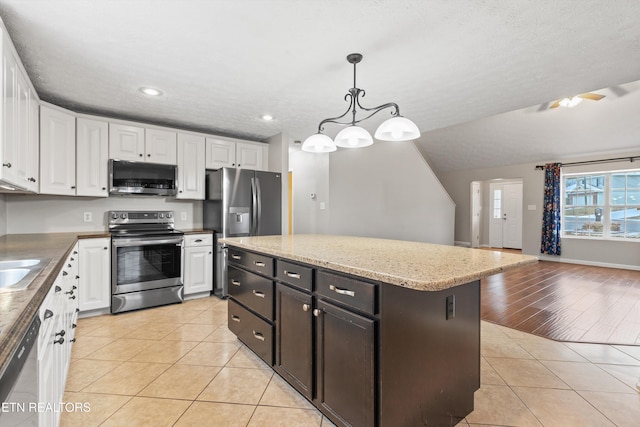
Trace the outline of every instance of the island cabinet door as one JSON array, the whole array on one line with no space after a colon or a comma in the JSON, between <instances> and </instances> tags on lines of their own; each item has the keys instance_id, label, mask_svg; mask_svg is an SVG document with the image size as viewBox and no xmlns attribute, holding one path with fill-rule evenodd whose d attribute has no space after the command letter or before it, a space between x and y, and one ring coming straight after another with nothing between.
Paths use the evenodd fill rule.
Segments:
<instances>
[{"instance_id":1,"label":"island cabinet door","mask_svg":"<svg viewBox=\"0 0 640 427\"><path fill-rule=\"evenodd\" d=\"M278 283L276 287L276 359L275 370L301 393L310 399L312 398L313 366L313 334L312 295L295 290L285 285Z\"/></svg>"},{"instance_id":2,"label":"island cabinet door","mask_svg":"<svg viewBox=\"0 0 640 427\"><path fill-rule=\"evenodd\" d=\"M357 426L375 426L375 366L374 351L375 331L374 320L364 317L319 300L314 315L316 317L317 347L317 363L316 376L317 392L316 403L328 414L332 421L338 425Z\"/></svg>"}]
</instances>

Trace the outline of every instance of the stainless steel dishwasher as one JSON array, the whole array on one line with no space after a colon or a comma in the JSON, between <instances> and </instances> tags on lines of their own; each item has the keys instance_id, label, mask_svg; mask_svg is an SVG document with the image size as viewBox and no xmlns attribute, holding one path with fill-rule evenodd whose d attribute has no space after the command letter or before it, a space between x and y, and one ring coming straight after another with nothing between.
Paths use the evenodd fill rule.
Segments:
<instances>
[{"instance_id":1,"label":"stainless steel dishwasher","mask_svg":"<svg viewBox=\"0 0 640 427\"><path fill-rule=\"evenodd\" d=\"M37 347L38 334L41 322L36 314L13 355L5 371L0 379L0 397L2 408L0 412L0 426L38 426L38 414L37 410L38 392Z\"/></svg>"}]
</instances>

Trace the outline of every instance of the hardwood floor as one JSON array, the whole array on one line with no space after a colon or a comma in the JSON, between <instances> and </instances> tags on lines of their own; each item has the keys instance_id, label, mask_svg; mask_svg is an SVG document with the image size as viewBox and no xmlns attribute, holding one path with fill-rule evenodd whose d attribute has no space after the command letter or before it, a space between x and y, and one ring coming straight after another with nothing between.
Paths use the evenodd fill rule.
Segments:
<instances>
[{"instance_id":1,"label":"hardwood floor","mask_svg":"<svg viewBox=\"0 0 640 427\"><path fill-rule=\"evenodd\" d=\"M483 320L559 341L640 345L640 271L636 271L541 261L536 264L489 277L481 282L481 316Z\"/></svg>"}]
</instances>

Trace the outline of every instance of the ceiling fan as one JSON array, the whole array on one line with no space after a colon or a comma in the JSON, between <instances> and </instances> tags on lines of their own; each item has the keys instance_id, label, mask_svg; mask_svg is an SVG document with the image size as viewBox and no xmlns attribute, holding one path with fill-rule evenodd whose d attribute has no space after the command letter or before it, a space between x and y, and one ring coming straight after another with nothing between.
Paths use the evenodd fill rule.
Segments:
<instances>
[{"instance_id":1,"label":"ceiling fan","mask_svg":"<svg viewBox=\"0 0 640 427\"><path fill-rule=\"evenodd\" d=\"M587 99L597 101L605 97L605 95L596 94L588 92L590 93L585 93L578 95L561 99L554 102L549 106L549 110L550 109L556 108L560 106L568 108L572 108L576 106L581 103L583 99Z\"/></svg>"}]
</instances>

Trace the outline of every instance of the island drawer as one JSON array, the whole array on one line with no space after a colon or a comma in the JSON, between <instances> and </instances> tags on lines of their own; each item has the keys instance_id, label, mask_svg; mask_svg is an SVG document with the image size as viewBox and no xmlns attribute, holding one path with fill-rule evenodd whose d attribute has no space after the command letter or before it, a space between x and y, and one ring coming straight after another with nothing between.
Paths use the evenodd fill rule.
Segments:
<instances>
[{"instance_id":1,"label":"island drawer","mask_svg":"<svg viewBox=\"0 0 640 427\"><path fill-rule=\"evenodd\" d=\"M374 315L376 311L376 295L377 285L320 270L316 274L316 293L321 296L369 314Z\"/></svg>"},{"instance_id":2,"label":"island drawer","mask_svg":"<svg viewBox=\"0 0 640 427\"><path fill-rule=\"evenodd\" d=\"M248 310L230 298L228 302L228 328L244 343L255 353L267 363L271 366L273 365L273 326Z\"/></svg>"},{"instance_id":3,"label":"island drawer","mask_svg":"<svg viewBox=\"0 0 640 427\"><path fill-rule=\"evenodd\" d=\"M228 248L228 259L229 263L240 265L249 270L254 271L267 276L273 276L274 270L274 259L267 256L241 250L231 247Z\"/></svg>"},{"instance_id":4,"label":"island drawer","mask_svg":"<svg viewBox=\"0 0 640 427\"><path fill-rule=\"evenodd\" d=\"M273 281L263 277L237 268L230 265L228 268L228 292L230 296L269 320L273 320Z\"/></svg>"},{"instance_id":5,"label":"island drawer","mask_svg":"<svg viewBox=\"0 0 640 427\"><path fill-rule=\"evenodd\" d=\"M289 262L278 260L276 262L276 278L283 282L305 290L312 291L312 286L313 270L312 268Z\"/></svg>"}]
</instances>

